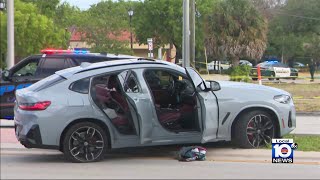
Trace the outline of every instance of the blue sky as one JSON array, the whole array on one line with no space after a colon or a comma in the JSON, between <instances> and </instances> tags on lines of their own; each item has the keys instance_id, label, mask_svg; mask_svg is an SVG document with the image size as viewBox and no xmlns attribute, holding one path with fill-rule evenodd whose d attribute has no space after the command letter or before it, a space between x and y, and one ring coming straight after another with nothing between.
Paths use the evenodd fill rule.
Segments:
<instances>
[{"instance_id":1,"label":"blue sky","mask_svg":"<svg viewBox=\"0 0 320 180\"><path fill-rule=\"evenodd\" d=\"M89 5L95 4L101 1L102 0L62 0L62 2L66 1L75 6L77 6L81 9L84 10L89 8L91 6Z\"/></svg>"}]
</instances>

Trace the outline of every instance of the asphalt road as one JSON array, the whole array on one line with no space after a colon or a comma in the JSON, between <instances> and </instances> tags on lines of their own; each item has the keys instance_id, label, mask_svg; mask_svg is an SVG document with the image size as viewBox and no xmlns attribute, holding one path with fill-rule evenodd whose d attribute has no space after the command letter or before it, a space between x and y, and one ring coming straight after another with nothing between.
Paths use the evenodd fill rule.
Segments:
<instances>
[{"instance_id":1,"label":"asphalt road","mask_svg":"<svg viewBox=\"0 0 320 180\"><path fill-rule=\"evenodd\" d=\"M256 179L260 178L271 179L275 178L278 179L293 179L297 178L312 179L320 179L320 165L284 164L260 163L226 162L205 161L199 162L181 162L169 157L165 158L149 157L144 158L140 157L109 157L105 160L101 162L80 164L76 163L70 163L65 161L62 154L51 151L44 151L44 153L24 154L1 154L1 179L6 179L10 178L19 179L23 178L34 179L51 179L55 178L90 179L101 178L106 179L110 178L113 179L117 178L126 179L159 178L157 179L169 178L173 179L182 178L211 178L209 179L218 178L252 178Z\"/></svg>"},{"instance_id":2,"label":"asphalt road","mask_svg":"<svg viewBox=\"0 0 320 180\"><path fill-rule=\"evenodd\" d=\"M297 115L296 124L296 128L295 130L291 132L291 134L308 135L320 135L320 117L319 115L315 116L309 115Z\"/></svg>"}]
</instances>

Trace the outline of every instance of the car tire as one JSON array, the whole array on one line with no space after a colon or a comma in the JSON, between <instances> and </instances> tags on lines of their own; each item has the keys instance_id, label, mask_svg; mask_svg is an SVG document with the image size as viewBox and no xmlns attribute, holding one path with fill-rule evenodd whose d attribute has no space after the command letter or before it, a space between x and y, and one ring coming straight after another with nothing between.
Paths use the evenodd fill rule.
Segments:
<instances>
[{"instance_id":1,"label":"car tire","mask_svg":"<svg viewBox=\"0 0 320 180\"><path fill-rule=\"evenodd\" d=\"M271 117L267 112L259 110L255 110L242 115L238 118L234 125L233 130L233 135L232 140L234 144L241 148L257 148L262 147L270 143L275 136L276 132L275 131L276 129ZM261 126L260 128L257 126ZM258 118L260 117L261 119Z\"/></svg>"},{"instance_id":2,"label":"car tire","mask_svg":"<svg viewBox=\"0 0 320 180\"><path fill-rule=\"evenodd\" d=\"M273 77L275 77L275 73L273 72L271 72L271 77L267 79L272 80L276 79Z\"/></svg>"},{"instance_id":3,"label":"car tire","mask_svg":"<svg viewBox=\"0 0 320 180\"><path fill-rule=\"evenodd\" d=\"M63 142L63 152L66 159L72 162L79 163L95 162L103 159L107 151L108 147L108 140L106 132L100 127L94 123L90 122L80 122L70 127L67 131L64 137Z\"/></svg>"}]
</instances>

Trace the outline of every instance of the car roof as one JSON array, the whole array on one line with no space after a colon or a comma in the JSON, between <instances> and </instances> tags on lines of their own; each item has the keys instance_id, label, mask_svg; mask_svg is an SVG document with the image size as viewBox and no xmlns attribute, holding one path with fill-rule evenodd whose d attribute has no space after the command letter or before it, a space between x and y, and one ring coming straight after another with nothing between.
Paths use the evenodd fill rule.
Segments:
<instances>
[{"instance_id":1,"label":"car roof","mask_svg":"<svg viewBox=\"0 0 320 180\"><path fill-rule=\"evenodd\" d=\"M157 60L145 58L135 58L131 59L122 59L116 60L106 61L95 63L86 63L88 62L83 63L79 66L65 69L55 72L57 74L66 78L68 78L74 75L75 74L88 71L104 68L111 67L127 65L140 65L144 64L163 65L167 65L172 67L178 70L182 71L184 70L181 66L177 65L176 64L161 60Z\"/></svg>"},{"instance_id":2,"label":"car roof","mask_svg":"<svg viewBox=\"0 0 320 180\"><path fill-rule=\"evenodd\" d=\"M87 53L83 54L67 53L56 53L52 54L37 54L32 56L41 56L45 55L47 57L60 57L58 56L65 57L101 57L116 58L120 58L118 59L125 58L141 58L137 56L126 55L120 54L101 53Z\"/></svg>"}]
</instances>

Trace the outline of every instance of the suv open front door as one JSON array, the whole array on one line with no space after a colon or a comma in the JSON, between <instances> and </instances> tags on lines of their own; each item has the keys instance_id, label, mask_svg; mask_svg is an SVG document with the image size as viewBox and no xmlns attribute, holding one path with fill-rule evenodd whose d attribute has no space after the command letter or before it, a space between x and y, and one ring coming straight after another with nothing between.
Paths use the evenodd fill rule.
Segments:
<instances>
[{"instance_id":1,"label":"suv open front door","mask_svg":"<svg viewBox=\"0 0 320 180\"><path fill-rule=\"evenodd\" d=\"M201 142L204 143L212 141L217 138L218 124L218 106L216 97L213 93L212 91L207 91L203 80L199 74L192 68L191 68L186 67L186 72L188 76L192 80L197 91L200 102L201 108L201 115L202 133L202 137Z\"/></svg>"}]
</instances>

